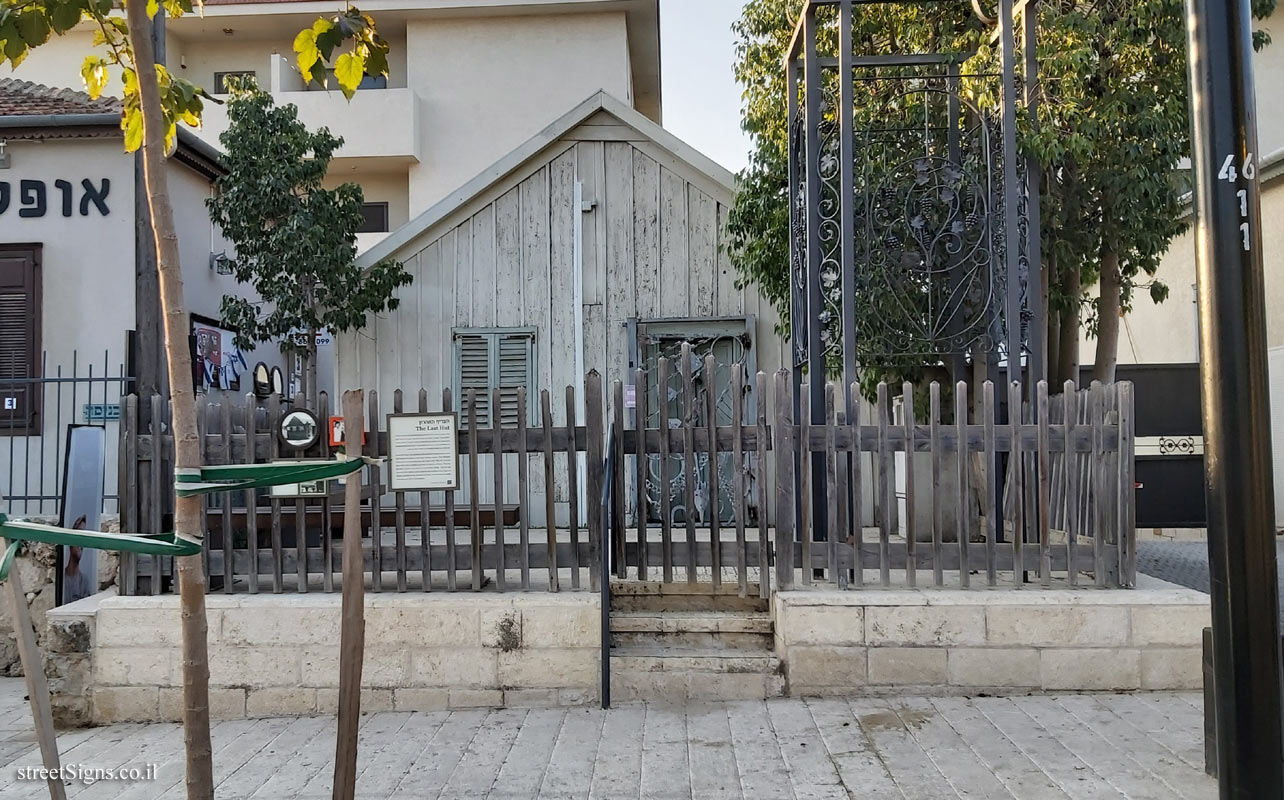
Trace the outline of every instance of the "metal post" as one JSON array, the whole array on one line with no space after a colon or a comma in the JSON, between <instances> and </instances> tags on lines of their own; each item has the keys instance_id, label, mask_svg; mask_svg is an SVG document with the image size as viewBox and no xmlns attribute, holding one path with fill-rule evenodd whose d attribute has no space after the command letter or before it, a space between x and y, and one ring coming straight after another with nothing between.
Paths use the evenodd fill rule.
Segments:
<instances>
[{"instance_id":1,"label":"metal post","mask_svg":"<svg viewBox=\"0 0 1284 800\"><path fill-rule=\"evenodd\" d=\"M841 0L839 21L839 65L840 99L837 111L840 134L840 167L841 181L840 204L844 210L841 216L841 257L843 377L844 408L848 419L852 418L854 398L851 393L852 383L858 380L856 356L855 267L855 217L852 206L855 202L854 155L855 151L853 111L854 107L853 12L853 0Z\"/></svg>"},{"instance_id":2,"label":"metal post","mask_svg":"<svg viewBox=\"0 0 1284 800\"><path fill-rule=\"evenodd\" d=\"M1022 379L1021 291L1020 282L1018 196L1021 190L1017 173L1016 116L1014 0L999 0L999 24L1001 63L1001 145L1003 188L1004 271L1006 283L1004 315L1007 351L1007 382L1014 382Z\"/></svg>"},{"instance_id":3,"label":"metal post","mask_svg":"<svg viewBox=\"0 0 1284 800\"><path fill-rule=\"evenodd\" d=\"M804 86L806 155L802 165L806 172L806 272L807 276L806 297L808 344L809 409L804 410L811 425L822 426L826 423L824 397L826 377L826 358L821 317L824 307L821 276L821 230L820 126L822 119L822 75L817 48L817 26L815 6L809 4L804 13ZM811 452L804 441L800 448L811 472L811 492L813 541L827 541L826 515L819 512L827 507L825 453ZM799 503L808 501L800 496ZM798 535L805 535L800 527Z\"/></svg>"},{"instance_id":4,"label":"metal post","mask_svg":"<svg viewBox=\"0 0 1284 800\"><path fill-rule=\"evenodd\" d=\"M1029 338L1030 363L1029 381L1032 386L1047 378L1047 313L1049 286L1049 277L1041 256L1040 202L1041 186L1041 169L1037 158L1029 157L1026 161L1026 251L1029 274L1028 300L1031 319ZM1022 24L1022 50L1023 68L1022 103L1031 124L1037 126L1037 113L1039 101L1038 67L1036 54L1038 5L1036 0L1029 0L1021 10Z\"/></svg>"},{"instance_id":5,"label":"metal post","mask_svg":"<svg viewBox=\"0 0 1284 800\"><path fill-rule=\"evenodd\" d=\"M1192 152L1196 178L1194 195L1202 390L1215 681L1216 729L1220 794L1223 798L1284 798L1284 735L1281 730L1281 661L1270 442L1263 275L1249 0L1187 0L1192 114Z\"/></svg>"}]
</instances>

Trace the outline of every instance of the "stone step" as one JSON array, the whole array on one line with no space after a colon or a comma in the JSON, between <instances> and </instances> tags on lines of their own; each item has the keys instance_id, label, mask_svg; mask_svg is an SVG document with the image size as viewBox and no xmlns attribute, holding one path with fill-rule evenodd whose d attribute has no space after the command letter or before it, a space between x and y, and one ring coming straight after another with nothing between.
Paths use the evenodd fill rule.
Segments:
<instances>
[{"instance_id":1,"label":"stone step","mask_svg":"<svg viewBox=\"0 0 1284 800\"><path fill-rule=\"evenodd\" d=\"M784 696L784 679L781 661L772 654L702 648L650 647L618 647L611 650L611 682L613 698L623 702L687 703L704 701L759 700Z\"/></svg>"},{"instance_id":2,"label":"stone step","mask_svg":"<svg viewBox=\"0 0 1284 800\"><path fill-rule=\"evenodd\" d=\"M759 584L749 584L747 597L740 597L738 583L725 583L715 589L710 583L667 583L644 581L614 581L611 586L611 611L637 612L720 611L746 611L767 612L769 608L768 601L757 596Z\"/></svg>"},{"instance_id":3,"label":"stone step","mask_svg":"<svg viewBox=\"0 0 1284 800\"><path fill-rule=\"evenodd\" d=\"M614 647L632 647L699 648L768 651L773 647L773 625L769 614L753 611L685 611L660 613L647 611L643 612L611 612L611 640Z\"/></svg>"}]
</instances>

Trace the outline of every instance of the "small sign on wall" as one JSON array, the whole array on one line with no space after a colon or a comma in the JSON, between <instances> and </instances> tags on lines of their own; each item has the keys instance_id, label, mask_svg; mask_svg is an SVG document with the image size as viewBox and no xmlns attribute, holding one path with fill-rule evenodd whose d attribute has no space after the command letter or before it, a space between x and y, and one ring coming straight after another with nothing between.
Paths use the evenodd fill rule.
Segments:
<instances>
[{"instance_id":1,"label":"small sign on wall","mask_svg":"<svg viewBox=\"0 0 1284 800\"><path fill-rule=\"evenodd\" d=\"M392 414L387 417L389 444L389 491L453 490L459 488L457 435L458 417L456 413L437 413L433 414Z\"/></svg>"},{"instance_id":2,"label":"small sign on wall","mask_svg":"<svg viewBox=\"0 0 1284 800\"><path fill-rule=\"evenodd\" d=\"M270 496L274 498L300 498L325 496L328 491L328 480L318 480L291 484L282 484L271 487ZM300 459L296 460L282 460L272 461L272 465L316 464L317 460Z\"/></svg>"}]
</instances>

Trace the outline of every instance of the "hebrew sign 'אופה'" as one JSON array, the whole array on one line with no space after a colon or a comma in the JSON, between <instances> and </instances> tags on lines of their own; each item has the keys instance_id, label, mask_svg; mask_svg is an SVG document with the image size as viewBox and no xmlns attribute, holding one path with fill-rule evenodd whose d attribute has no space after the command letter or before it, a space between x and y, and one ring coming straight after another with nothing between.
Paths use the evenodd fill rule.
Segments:
<instances>
[{"instance_id":1,"label":"hebrew sign '\u05d0\u05d5\u05e4\u05d4'","mask_svg":"<svg viewBox=\"0 0 1284 800\"><path fill-rule=\"evenodd\" d=\"M450 490L458 488L457 414L452 413L394 415L388 415L389 467L389 490L396 491Z\"/></svg>"}]
</instances>

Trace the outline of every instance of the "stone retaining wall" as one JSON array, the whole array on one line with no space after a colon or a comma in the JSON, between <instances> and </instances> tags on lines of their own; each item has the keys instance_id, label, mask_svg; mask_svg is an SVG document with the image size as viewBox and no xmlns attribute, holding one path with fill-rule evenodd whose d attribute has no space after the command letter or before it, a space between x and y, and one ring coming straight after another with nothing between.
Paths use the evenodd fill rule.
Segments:
<instances>
[{"instance_id":1,"label":"stone retaining wall","mask_svg":"<svg viewBox=\"0 0 1284 800\"><path fill-rule=\"evenodd\" d=\"M530 594L405 594L367 595L362 711L436 710L471 707L582 705L598 701L600 600L591 593ZM208 597L211 715L216 719L336 713L339 671L340 596L336 594ZM93 617L90 713L93 722L179 720L181 707L180 638L177 596L111 597L101 600Z\"/></svg>"},{"instance_id":2,"label":"stone retaining wall","mask_svg":"<svg viewBox=\"0 0 1284 800\"><path fill-rule=\"evenodd\" d=\"M1144 588L1128 591L1068 590L927 590L801 591L777 592L773 602L777 654L785 661L788 695L801 696L910 692L928 694L1024 693L1035 691L1190 690L1201 687L1201 636L1210 619L1208 595L1146 580Z\"/></svg>"}]
</instances>

